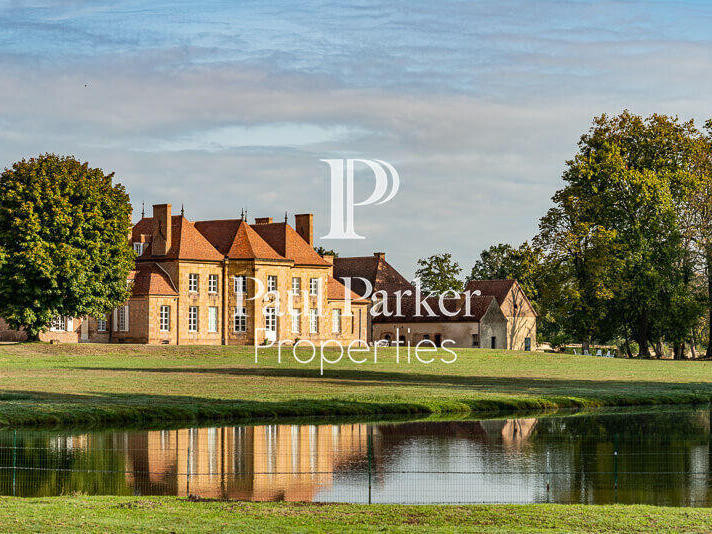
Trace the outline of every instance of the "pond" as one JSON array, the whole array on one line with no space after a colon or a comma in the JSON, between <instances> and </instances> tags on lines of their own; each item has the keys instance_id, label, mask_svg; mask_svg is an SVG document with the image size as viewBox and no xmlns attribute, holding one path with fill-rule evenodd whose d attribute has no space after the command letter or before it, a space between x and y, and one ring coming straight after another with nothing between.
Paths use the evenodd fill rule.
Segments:
<instances>
[{"instance_id":1,"label":"pond","mask_svg":"<svg viewBox=\"0 0 712 534\"><path fill-rule=\"evenodd\" d=\"M46 496L79 493L93 495L170 495L247 500L400 503L638 503L679 506L712 506L712 455L709 408L679 407L641 410L613 410L561 415L511 417L506 419L332 424L277 424L169 430L80 432L39 430L0 430L0 494L23 496Z\"/></svg>"}]
</instances>

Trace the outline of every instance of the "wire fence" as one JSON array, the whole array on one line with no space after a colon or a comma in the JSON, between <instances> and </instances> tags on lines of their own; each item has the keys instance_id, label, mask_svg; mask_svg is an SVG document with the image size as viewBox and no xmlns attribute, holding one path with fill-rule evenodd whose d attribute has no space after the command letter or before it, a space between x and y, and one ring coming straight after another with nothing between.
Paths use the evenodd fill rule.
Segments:
<instances>
[{"instance_id":1,"label":"wire fence","mask_svg":"<svg viewBox=\"0 0 712 534\"><path fill-rule=\"evenodd\" d=\"M0 494L29 497L73 494L106 495L170 495L243 500L275 500L374 503L630 503L695 506L712 505L712 446L708 439L677 444L661 443L659 450L634 450L629 442L621 448L617 439L582 446L581 440L549 439L542 449L526 441L490 441L471 435L457 437L419 436L386 432L371 425L270 425L255 427L206 428L143 432L116 432L67 436L38 433L0 432Z\"/></svg>"}]
</instances>

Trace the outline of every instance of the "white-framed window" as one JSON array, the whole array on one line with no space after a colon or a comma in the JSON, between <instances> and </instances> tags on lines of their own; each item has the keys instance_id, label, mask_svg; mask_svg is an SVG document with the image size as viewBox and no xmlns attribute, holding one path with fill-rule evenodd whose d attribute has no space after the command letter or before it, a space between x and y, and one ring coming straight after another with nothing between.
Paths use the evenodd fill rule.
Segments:
<instances>
[{"instance_id":1,"label":"white-framed window","mask_svg":"<svg viewBox=\"0 0 712 534\"><path fill-rule=\"evenodd\" d=\"M67 319L63 316L56 316L51 319L49 327L50 331L58 332L63 331L67 331Z\"/></svg>"},{"instance_id":2,"label":"white-framed window","mask_svg":"<svg viewBox=\"0 0 712 534\"><path fill-rule=\"evenodd\" d=\"M195 273L191 273L189 274L188 285L188 291L191 292L195 292L197 293L199 289L199 274Z\"/></svg>"},{"instance_id":3,"label":"white-framed window","mask_svg":"<svg viewBox=\"0 0 712 534\"><path fill-rule=\"evenodd\" d=\"M268 275L267 280L267 291L272 292L276 292L277 290L277 276L275 275Z\"/></svg>"},{"instance_id":4,"label":"white-framed window","mask_svg":"<svg viewBox=\"0 0 712 534\"><path fill-rule=\"evenodd\" d=\"M117 309L117 321L116 325L117 327L117 331L125 332L129 331L129 307L130 306L126 305Z\"/></svg>"},{"instance_id":5,"label":"white-framed window","mask_svg":"<svg viewBox=\"0 0 712 534\"><path fill-rule=\"evenodd\" d=\"M309 293L312 296L318 296L319 294L320 279L318 278L311 278L310 280Z\"/></svg>"},{"instance_id":6,"label":"white-framed window","mask_svg":"<svg viewBox=\"0 0 712 534\"><path fill-rule=\"evenodd\" d=\"M275 307L267 307L265 310L265 330L268 332L276 332L277 328L277 313Z\"/></svg>"},{"instance_id":7,"label":"white-framed window","mask_svg":"<svg viewBox=\"0 0 712 534\"><path fill-rule=\"evenodd\" d=\"M218 293L218 275L216 274L210 274L208 277L208 292L214 294Z\"/></svg>"},{"instance_id":8,"label":"white-framed window","mask_svg":"<svg viewBox=\"0 0 712 534\"><path fill-rule=\"evenodd\" d=\"M208 332L214 333L218 331L218 308L212 306L208 308Z\"/></svg>"},{"instance_id":9,"label":"white-framed window","mask_svg":"<svg viewBox=\"0 0 712 534\"><path fill-rule=\"evenodd\" d=\"M292 280L291 288L292 294L296 296L300 295L301 291L301 278L299 277L293 277Z\"/></svg>"},{"instance_id":10,"label":"white-framed window","mask_svg":"<svg viewBox=\"0 0 712 534\"><path fill-rule=\"evenodd\" d=\"M247 277L243 276L235 276L233 280L234 286L234 292L237 294L247 294Z\"/></svg>"},{"instance_id":11,"label":"white-framed window","mask_svg":"<svg viewBox=\"0 0 712 534\"><path fill-rule=\"evenodd\" d=\"M188 332L197 332L199 327L199 307L195 306L190 306L188 310Z\"/></svg>"},{"instance_id":12,"label":"white-framed window","mask_svg":"<svg viewBox=\"0 0 712 534\"><path fill-rule=\"evenodd\" d=\"M301 329L301 311L298 309L291 309L291 333L299 333Z\"/></svg>"},{"instance_id":13,"label":"white-framed window","mask_svg":"<svg viewBox=\"0 0 712 534\"><path fill-rule=\"evenodd\" d=\"M107 330L107 322L106 317L98 317L96 318L97 328L97 332L106 332Z\"/></svg>"},{"instance_id":14,"label":"white-framed window","mask_svg":"<svg viewBox=\"0 0 712 534\"><path fill-rule=\"evenodd\" d=\"M245 307L234 307L234 332L246 332L247 328L247 311Z\"/></svg>"},{"instance_id":15,"label":"white-framed window","mask_svg":"<svg viewBox=\"0 0 712 534\"><path fill-rule=\"evenodd\" d=\"M139 242L138 242L133 245L135 253L139 256L142 255L146 247L147 243Z\"/></svg>"},{"instance_id":16,"label":"white-framed window","mask_svg":"<svg viewBox=\"0 0 712 534\"><path fill-rule=\"evenodd\" d=\"M332 333L341 333L341 317L342 317L340 309L333 309L332 312Z\"/></svg>"},{"instance_id":17,"label":"white-framed window","mask_svg":"<svg viewBox=\"0 0 712 534\"><path fill-rule=\"evenodd\" d=\"M318 309L314 308L309 308L309 332L312 334L316 334L319 332L318 315Z\"/></svg>"},{"instance_id":18,"label":"white-framed window","mask_svg":"<svg viewBox=\"0 0 712 534\"><path fill-rule=\"evenodd\" d=\"M170 306L166 305L161 305L159 313L159 330L162 332L166 332L170 331Z\"/></svg>"}]
</instances>

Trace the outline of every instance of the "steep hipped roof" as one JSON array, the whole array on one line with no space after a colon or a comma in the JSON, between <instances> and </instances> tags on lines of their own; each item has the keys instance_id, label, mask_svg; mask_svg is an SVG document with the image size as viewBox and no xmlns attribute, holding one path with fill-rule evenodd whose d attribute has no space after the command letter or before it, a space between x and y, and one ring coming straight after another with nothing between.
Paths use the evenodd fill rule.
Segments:
<instances>
[{"instance_id":1,"label":"steep hipped roof","mask_svg":"<svg viewBox=\"0 0 712 534\"><path fill-rule=\"evenodd\" d=\"M345 291L346 289L344 285L333 277L329 277L327 285L327 298L330 300L345 300ZM366 303L371 301L362 298L351 290L350 295L350 300L355 302Z\"/></svg>"},{"instance_id":2,"label":"steep hipped roof","mask_svg":"<svg viewBox=\"0 0 712 534\"><path fill-rule=\"evenodd\" d=\"M467 309L465 297L443 299L443 309L451 314L457 312L454 316L440 312L439 297L426 298L425 302L435 314L431 316L425 306L421 306L418 315L417 299L413 297L402 297L401 302L401 309L399 314L395 296L387 299L387 309L392 315L386 316L380 313L372 318L374 323L434 322L479 322L493 304L495 309L499 309L493 296L470 296L470 310Z\"/></svg>"},{"instance_id":3,"label":"steep hipped roof","mask_svg":"<svg viewBox=\"0 0 712 534\"><path fill-rule=\"evenodd\" d=\"M195 223L196 228L224 255L231 259L260 259L285 260L286 258L278 253L246 222L240 219L222 220L199 221Z\"/></svg>"},{"instance_id":4,"label":"steep hipped roof","mask_svg":"<svg viewBox=\"0 0 712 534\"><path fill-rule=\"evenodd\" d=\"M491 295L495 297L500 305L501 305L509 292L516 283L516 280L512 279L496 279L494 280L472 280L467 283L466 290L472 292L479 290L482 295Z\"/></svg>"},{"instance_id":5,"label":"steep hipped roof","mask_svg":"<svg viewBox=\"0 0 712 534\"><path fill-rule=\"evenodd\" d=\"M129 279L133 281L132 288L132 296L137 297L149 295L177 295L178 293L170 278L164 270L154 263L140 263L135 270L130 274Z\"/></svg>"},{"instance_id":6,"label":"steep hipped roof","mask_svg":"<svg viewBox=\"0 0 712 534\"><path fill-rule=\"evenodd\" d=\"M303 239L289 224L283 222L279 223L272 223L256 224L252 227L256 233L274 249L279 254L285 258L292 260L299 265L327 266L331 265L321 257L308 242Z\"/></svg>"},{"instance_id":7,"label":"steep hipped roof","mask_svg":"<svg viewBox=\"0 0 712 534\"><path fill-rule=\"evenodd\" d=\"M371 296L365 294L367 289L366 284L358 278L368 279L374 291L386 291L389 295L397 291L414 290L413 286L394 268L385 260L385 255L378 253L372 256L362 257L350 257L342 258L337 256L334 260L334 276L342 281L346 278L351 278L351 288L358 294L366 297Z\"/></svg>"},{"instance_id":8,"label":"steep hipped roof","mask_svg":"<svg viewBox=\"0 0 712 534\"><path fill-rule=\"evenodd\" d=\"M221 261L223 256L195 227L195 225L183 216L179 215L171 218L172 231L170 248L165 256L153 256L152 251L152 246L148 245L138 260L148 260L171 259L209 261ZM132 240L137 243L143 235L151 235L153 230L153 218L143 217L132 229Z\"/></svg>"}]
</instances>

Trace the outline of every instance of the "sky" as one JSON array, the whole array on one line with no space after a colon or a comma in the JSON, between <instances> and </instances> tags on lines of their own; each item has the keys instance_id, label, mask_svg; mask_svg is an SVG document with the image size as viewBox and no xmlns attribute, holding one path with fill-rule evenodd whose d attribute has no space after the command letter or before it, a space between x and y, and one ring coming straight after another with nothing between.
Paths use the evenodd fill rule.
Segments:
<instances>
[{"instance_id":1,"label":"sky","mask_svg":"<svg viewBox=\"0 0 712 534\"><path fill-rule=\"evenodd\" d=\"M515 245L532 238L561 181L562 169L595 116L627 109L639 114L664 113L702 121L712 115L712 1L428 1L404 0L340 2L227 1L113 2L69 0L24 2L0 0L0 169L20 159L46 152L70 154L116 175L129 191L137 221L143 205L170 202L192 220L238 217L245 208L249 218L271 216L280 221L297 213L314 212L316 243L346 255L367 255L380 250L406 277L413 277L417 258L450 251L468 275L481 250L501 241ZM321 160L339 158L381 159L398 168L400 191L389 203L355 208L355 229L365 240L321 240L329 232L329 168ZM374 178L357 174L357 199L368 197Z\"/></svg>"}]
</instances>

